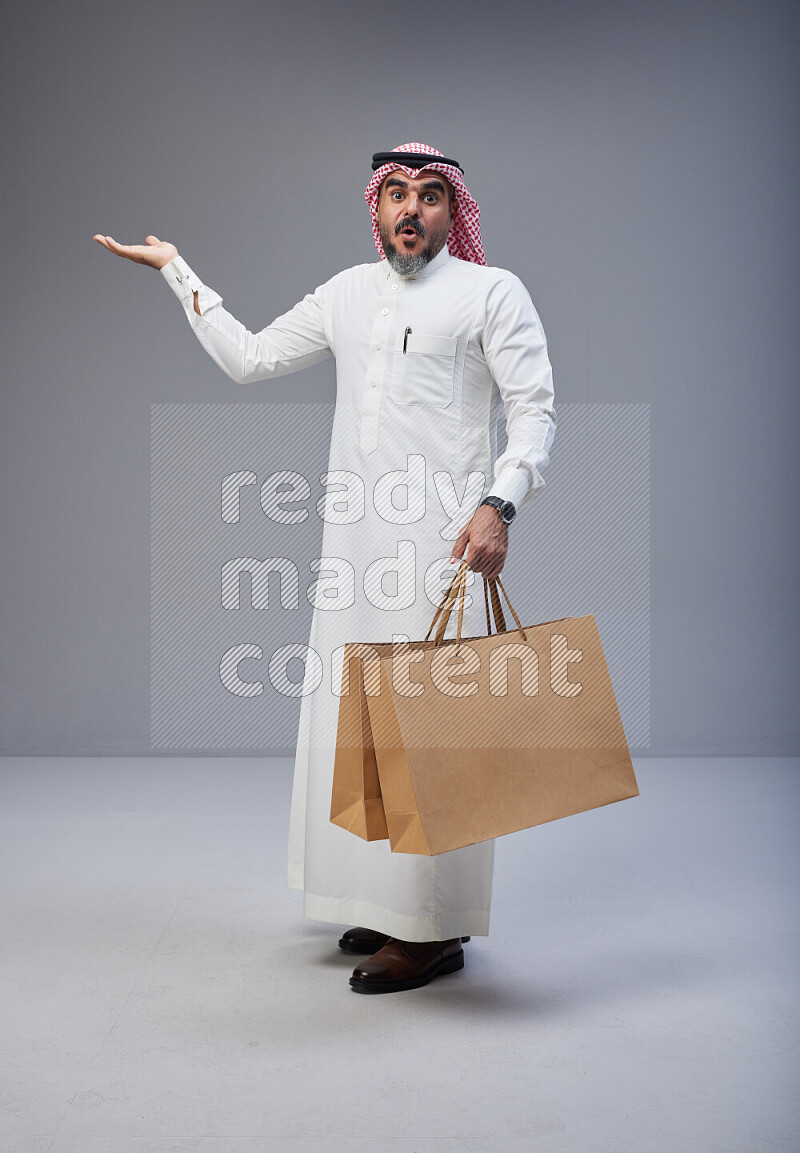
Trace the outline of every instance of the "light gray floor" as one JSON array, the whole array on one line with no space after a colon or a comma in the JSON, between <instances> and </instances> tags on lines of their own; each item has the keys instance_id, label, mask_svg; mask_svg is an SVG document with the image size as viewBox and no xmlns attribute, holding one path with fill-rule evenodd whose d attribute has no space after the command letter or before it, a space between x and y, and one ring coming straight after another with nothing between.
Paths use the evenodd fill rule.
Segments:
<instances>
[{"instance_id":1,"label":"light gray floor","mask_svg":"<svg viewBox=\"0 0 800 1153\"><path fill-rule=\"evenodd\" d=\"M2 819L2 1101L0 1147L4 1153L225 1153L285 1150L289 1153L529 1153L728 1153L798 1149L796 835L800 766L798 760L637 760L641 797L498 840L491 934L469 942L466 969L407 993L367 998L350 992L347 979L356 961L337 950L338 928L301 918L300 895L283 887L291 763L250 759L27 759L0 760Z\"/></svg>"}]
</instances>

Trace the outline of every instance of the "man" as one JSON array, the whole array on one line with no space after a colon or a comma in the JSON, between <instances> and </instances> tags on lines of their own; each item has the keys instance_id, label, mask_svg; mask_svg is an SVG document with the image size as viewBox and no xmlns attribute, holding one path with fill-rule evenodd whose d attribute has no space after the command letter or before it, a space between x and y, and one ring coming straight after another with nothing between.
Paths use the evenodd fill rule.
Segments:
<instances>
[{"instance_id":1,"label":"man","mask_svg":"<svg viewBox=\"0 0 800 1153\"><path fill-rule=\"evenodd\" d=\"M391 853L387 840L366 842L330 822L331 789L344 644L423 638L455 562L466 556L470 572L488 579L502 572L515 510L539 493L556 425L551 372L542 325L525 288L511 272L487 267L480 236L480 214L457 162L415 141L373 157L373 176L365 192L380 262L346 268L256 335L221 307L221 297L200 281L173 246L151 235L144 246L126 246L99 234L94 239L116 254L158 268L175 292L200 343L227 375L240 385L293 372L334 354L337 364L337 394L326 483L342 482L347 490L327 494L320 567L351 576L350 600L315 603L309 648L321 656L325 679L311 691L308 663L302 700L290 820L288 886L304 891L304 915L329 923L360 923L338 942L345 951L370 955L354 971L349 983L357 992L380 993L415 988L464 966L463 941L488 933L494 842L485 842L433 857ZM483 634L480 598L471 596L464 612L463 636ZM505 409L509 445L497 458L497 423ZM396 573L397 593L387 593L383 577ZM398 487L407 490L405 507L392 498ZM448 559L444 541L455 541Z\"/></svg>"}]
</instances>

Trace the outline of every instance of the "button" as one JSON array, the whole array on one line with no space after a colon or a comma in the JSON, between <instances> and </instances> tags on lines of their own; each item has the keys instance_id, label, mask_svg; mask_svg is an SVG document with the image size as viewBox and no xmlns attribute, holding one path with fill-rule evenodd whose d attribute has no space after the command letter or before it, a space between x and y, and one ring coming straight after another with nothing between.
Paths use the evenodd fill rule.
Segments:
<instances>
[{"instance_id":1,"label":"button","mask_svg":"<svg viewBox=\"0 0 800 1153\"><path fill-rule=\"evenodd\" d=\"M383 308L381 313L385 316L389 316L389 309L387 308Z\"/></svg>"},{"instance_id":2,"label":"button","mask_svg":"<svg viewBox=\"0 0 800 1153\"><path fill-rule=\"evenodd\" d=\"M399 290L398 289L398 285L397 284L393 284L392 286L392 290L395 291Z\"/></svg>"},{"instance_id":3,"label":"button","mask_svg":"<svg viewBox=\"0 0 800 1153\"><path fill-rule=\"evenodd\" d=\"M377 387L377 383L376 381L372 381L371 380L370 385L372 388L376 388Z\"/></svg>"},{"instance_id":4,"label":"button","mask_svg":"<svg viewBox=\"0 0 800 1153\"><path fill-rule=\"evenodd\" d=\"M375 346L376 351L381 351L383 346L380 343Z\"/></svg>"}]
</instances>

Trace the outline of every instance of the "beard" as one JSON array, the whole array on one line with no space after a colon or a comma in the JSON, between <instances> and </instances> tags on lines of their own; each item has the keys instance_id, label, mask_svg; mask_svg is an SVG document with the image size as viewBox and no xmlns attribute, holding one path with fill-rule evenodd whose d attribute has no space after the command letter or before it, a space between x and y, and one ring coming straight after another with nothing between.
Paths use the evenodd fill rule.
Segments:
<instances>
[{"instance_id":1,"label":"beard","mask_svg":"<svg viewBox=\"0 0 800 1153\"><path fill-rule=\"evenodd\" d=\"M416 254L399 253L391 242L387 245L386 241L383 241L384 252L390 265L397 274L404 277L415 277L425 268L431 257L428 251L424 250Z\"/></svg>"},{"instance_id":2,"label":"beard","mask_svg":"<svg viewBox=\"0 0 800 1153\"><path fill-rule=\"evenodd\" d=\"M387 228L379 220L379 228L382 246L388 262L397 274L404 277L413 277L419 274L427 265L445 246L450 227L431 233L426 247L417 253L405 253L398 250L393 239L405 228L411 227L425 240L427 231L420 222L407 219L398 223L393 231Z\"/></svg>"}]
</instances>

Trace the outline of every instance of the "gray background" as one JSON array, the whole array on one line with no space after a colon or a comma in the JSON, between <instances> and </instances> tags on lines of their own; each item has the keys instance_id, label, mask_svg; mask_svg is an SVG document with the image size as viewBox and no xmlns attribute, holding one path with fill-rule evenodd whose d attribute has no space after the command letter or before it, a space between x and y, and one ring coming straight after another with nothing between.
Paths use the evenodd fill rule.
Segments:
<instances>
[{"instance_id":1,"label":"gray background","mask_svg":"<svg viewBox=\"0 0 800 1153\"><path fill-rule=\"evenodd\" d=\"M773 3L440 4L420 9L362 3L325 7L303 1L285 6L250 3L35 4L5 14L3 71L4 216L2 460L2 753L118 754L150 752L150 409L160 403L333 400L332 364L275 382L236 388L204 354L161 276L117 259L90 239L97 230L136 243L150 231L171 241L244 323L256 330L344 266L375 258L363 191L373 151L419 138L460 159L481 209L489 263L513 269L527 283L547 332L559 403L648 403L651 407L652 485L652 754L781 754L797 752L795 458L797 402L790 339L796 329L797 179L794 83L798 5ZM507 584L518 588L512 536Z\"/></svg>"}]
</instances>

